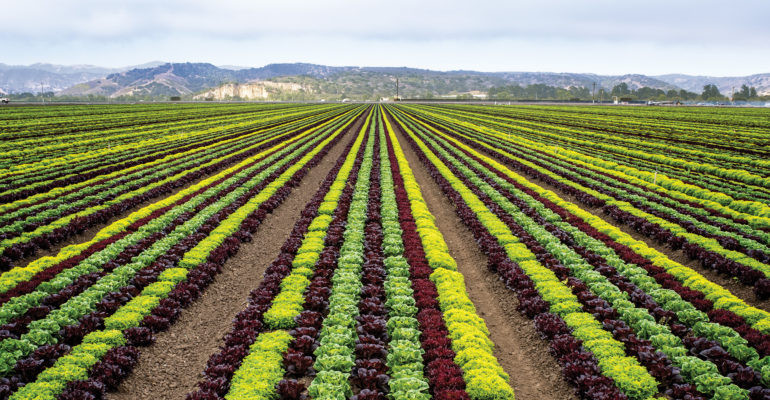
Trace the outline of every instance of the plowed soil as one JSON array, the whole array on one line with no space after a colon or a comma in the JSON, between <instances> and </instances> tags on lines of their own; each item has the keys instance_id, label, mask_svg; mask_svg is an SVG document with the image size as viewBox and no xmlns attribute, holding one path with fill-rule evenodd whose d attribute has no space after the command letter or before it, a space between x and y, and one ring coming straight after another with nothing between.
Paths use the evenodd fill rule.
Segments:
<instances>
[{"instance_id":1,"label":"plowed soil","mask_svg":"<svg viewBox=\"0 0 770 400\"><path fill-rule=\"evenodd\" d=\"M501 282L497 274L487 270L487 258L477 246L472 234L455 213L453 205L437 185L406 140L399 131L399 141L431 212L435 217L437 226L444 236L452 255L457 262L459 271L465 276L466 289L479 314L485 321L490 332L490 338L495 344L495 355L510 378L517 400L576 399L571 386L562 377L561 370L555 359L549 354L547 342L539 337L531 320L517 312L518 301L514 293Z\"/></svg>"},{"instance_id":2,"label":"plowed soil","mask_svg":"<svg viewBox=\"0 0 770 400\"><path fill-rule=\"evenodd\" d=\"M183 399L187 393L195 389L209 358L222 344L222 337L232 329L232 320L236 314L246 307L248 294L259 285L265 270L279 252L305 205L312 197L364 120L359 118L352 130L304 177L300 186L295 188L282 204L267 216L253 236L252 242L242 244L238 253L224 264L222 271L196 302L182 311L179 318L168 330L157 335L155 344L142 349L139 361L131 375L125 379L116 392L109 393L107 398L114 400L145 399Z\"/></svg>"}]
</instances>

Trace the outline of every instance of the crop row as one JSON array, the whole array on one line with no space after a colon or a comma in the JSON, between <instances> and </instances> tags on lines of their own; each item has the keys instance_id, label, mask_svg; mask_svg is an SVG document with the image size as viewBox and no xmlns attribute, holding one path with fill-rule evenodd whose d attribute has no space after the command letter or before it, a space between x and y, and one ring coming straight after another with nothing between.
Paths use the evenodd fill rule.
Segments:
<instances>
[{"instance_id":1,"label":"crop row","mask_svg":"<svg viewBox=\"0 0 770 400\"><path fill-rule=\"evenodd\" d=\"M746 284L753 285L758 296L765 298L770 295L770 246L770 237L767 226L770 220L761 213L763 208L746 205L739 212L714 201L700 199L674 189L652 183L597 162L585 162L578 153L571 157L559 157L558 152L545 146L529 146L519 141L511 142L498 135L479 134L457 122L450 127L433 120L421 120L461 141L498 159L509 166L536 177L575 196L588 206L603 207L606 213L620 222L627 223L641 233L665 243L669 243L674 249L683 248L690 257L699 260L704 266L738 278Z\"/></svg>"},{"instance_id":2,"label":"crop row","mask_svg":"<svg viewBox=\"0 0 770 400\"><path fill-rule=\"evenodd\" d=\"M314 398L397 399L457 398L486 399L513 398L513 392L493 353L487 329L467 296L463 280L417 186L395 136L377 107L361 130L356 142L341 159L308 205L276 260L270 265L260 286L251 293L249 306L237 316L221 351L211 357L198 391L188 394L188 399ZM303 377L313 377L306 388Z\"/></svg>"},{"instance_id":3,"label":"crop row","mask_svg":"<svg viewBox=\"0 0 770 400\"><path fill-rule=\"evenodd\" d=\"M717 145L702 137L693 138L700 143L709 143L711 153L698 156L691 154L677 156L670 150L678 148L676 144L664 143L653 149L643 148L648 142L644 136L617 144L610 143L617 135L596 138L595 133L606 131L603 119L592 127L577 132L565 127L551 127L548 122L525 123L517 119L486 117L484 111L448 113L421 106L421 111L436 111L444 117L455 118L459 116L476 126L482 127L483 132L497 132L509 138L550 147L563 154L574 155L570 149L599 159L627 173L634 173L638 170L650 172L644 179L653 182L658 178L663 184L673 184L679 189L686 188L685 192L695 190L692 186L730 196L711 199L726 204L732 199L770 204L770 188L768 184L766 154L746 156L741 152L731 162L723 159L730 151L713 152L713 147ZM688 144L683 150L692 152L693 145ZM544 112L545 119L550 113Z\"/></svg>"},{"instance_id":4,"label":"crop row","mask_svg":"<svg viewBox=\"0 0 770 400\"><path fill-rule=\"evenodd\" d=\"M5 201L23 197L40 192L41 189L57 187L63 183L70 184L99 175L106 168L114 168L119 165L125 168L155 159L163 158L168 150L178 150L211 144L213 139L224 140L285 123L299 120L322 113L317 109L309 110L301 109L291 113L258 112L235 116L179 122L171 126L165 125L132 126L122 129L132 134L137 131L142 132L147 138L128 142L124 144L118 140L112 141L115 136L121 137L119 132L104 132L97 139L87 140L80 138L70 138L60 146L65 153L58 155L53 147L38 144L34 146L19 144L3 154L9 158L14 152L24 151L31 147L40 152L41 159L36 162L29 154L22 154L23 160L12 164L12 168L4 169L0 183L3 188L2 197ZM78 150L82 146L86 150ZM105 143L100 145L97 140Z\"/></svg>"},{"instance_id":5,"label":"crop row","mask_svg":"<svg viewBox=\"0 0 770 400\"><path fill-rule=\"evenodd\" d=\"M0 391L4 398L86 398L89 390L103 391L114 387L132 369L139 351L137 346L151 343L153 334L168 328L183 307L189 305L216 276L225 260L236 253L241 242L249 240L267 214L280 204L305 175L347 132L364 109L359 108L357 112L342 117L341 123L326 123L313 130L314 134L281 143L244 160L236 165L173 196L140 210L102 230L94 240L107 239L109 243L83 258L79 253L90 248L94 242L63 250L55 259L43 259L28 273L17 273L18 281L8 283L9 290L18 292L2 304L3 332L0 371L4 376Z\"/></svg>"},{"instance_id":6,"label":"crop row","mask_svg":"<svg viewBox=\"0 0 770 400\"><path fill-rule=\"evenodd\" d=\"M67 107L69 112L52 115L45 113L50 109L22 108L23 114L13 122L0 120L3 142L0 149L9 152L12 157L25 156L18 159L24 163L29 163L31 159L42 159L57 155L78 152L83 149L106 148L117 143L129 143L133 141L146 140L149 134L172 134L176 131L187 126L226 125L230 121L242 121L255 115L266 117L301 111L311 111L318 106L296 107L288 107L284 105L256 106L207 106L187 107L179 105L170 107L152 106L125 108L119 106L105 107ZM115 141L107 140L115 136ZM67 142L73 146L67 147Z\"/></svg>"},{"instance_id":7,"label":"crop row","mask_svg":"<svg viewBox=\"0 0 770 400\"><path fill-rule=\"evenodd\" d=\"M324 115L230 139L214 140L211 144L167 156L128 168L119 170L83 181L79 178L75 183L25 198L2 207L6 213L0 214L0 267L7 268L12 262L35 253L38 248L46 248L88 228L104 222L143 202L199 179L278 143L304 137L322 123L332 121L339 123L340 118L355 111L350 111L339 115Z\"/></svg>"},{"instance_id":8,"label":"crop row","mask_svg":"<svg viewBox=\"0 0 770 400\"><path fill-rule=\"evenodd\" d=\"M763 173L770 165L766 159L767 153L762 147L766 143L766 136L754 129L741 131L736 127L730 127L730 137L724 135L724 127L709 130L702 124L688 130L675 121L668 121L664 124L657 124L634 131L630 129L640 118L615 120L611 114L587 120L584 116L573 113L565 117L544 109L536 110L534 114L518 109L511 112L506 109L485 110L473 109L471 113L462 113L501 126L508 124L516 129L518 134L527 134L528 129L540 136L537 140L559 140L568 147L579 144L584 147L614 153L660 165L678 167L682 161L696 170L727 178L725 165L729 168L745 169L750 172ZM666 138L662 140L655 139L661 135ZM665 153L669 158L659 156Z\"/></svg>"},{"instance_id":9,"label":"crop row","mask_svg":"<svg viewBox=\"0 0 770 400\"><path fill-rule=\"evenodd\" d=\"M565 378L574 384L582 397L599 399L622 398L645 399L661 394L674 398L759 399L769 395L770 363L768 341L770 314L749 306L711 282L539 186L446 133L394 108L390 110L394 120L438 184L455 205L458 215L470 228L483 251L489 255L489 265L517 295L521 312L534 319L536 327L543 337L551 340L551 350L562 366Z\"/></svg>"}]
</instances>

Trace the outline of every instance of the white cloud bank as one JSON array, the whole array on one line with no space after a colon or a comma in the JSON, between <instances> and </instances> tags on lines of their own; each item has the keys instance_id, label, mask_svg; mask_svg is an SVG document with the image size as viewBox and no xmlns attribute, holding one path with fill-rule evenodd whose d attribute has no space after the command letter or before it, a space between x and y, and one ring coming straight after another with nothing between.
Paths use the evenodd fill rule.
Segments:
<instances>
[{"instance_id":1,"label":"white cloud bank","mask_svg":"<svg viewBox=\"0 0 770 400\"><path fill-rule=\"evenodd\" d=\"M406 66L446 70L471 69L490 71L553 71L655 74L673 72L718 75L740 75L770 71L770 24L765 20L770 13L770 1L566 1L562 0L528 1L279 1L240 1L161 0L103 1L29 1L4 3L0 27L0 63L25 64L41 61L68 64L85 63L112 66L136 64L151 60L207 62L236 65L260 66L266 63L299 61L335 65Z\"/></svg>"}]
</instances>

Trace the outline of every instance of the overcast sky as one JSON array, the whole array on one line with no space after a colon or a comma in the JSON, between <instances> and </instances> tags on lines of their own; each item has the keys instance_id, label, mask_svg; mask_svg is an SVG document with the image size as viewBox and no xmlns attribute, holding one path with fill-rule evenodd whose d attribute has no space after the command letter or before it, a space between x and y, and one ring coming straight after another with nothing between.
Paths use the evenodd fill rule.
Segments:
<instances>
[{"instance_id":1,"label":"overcast sky","mask_svg":"<svg viewBox=\"0 0 770 400\"><path fill-rule=\"evenodd\" d=\"M60 64L90 64L113 67L139 64L153 60L180 62L210 62L217 65L261 66L277 62L306 62L339 66L404 66L442 70L585 72L605 74L643 73L648 74L681 73L720 76L734 76L770 72L770 0L691 0L645 1L625 0L453 1L281 0L277 1L159 0L50 0L5 1L0 8L0 62L7 64L55 63Z\"/></svg>"}]
</instances>

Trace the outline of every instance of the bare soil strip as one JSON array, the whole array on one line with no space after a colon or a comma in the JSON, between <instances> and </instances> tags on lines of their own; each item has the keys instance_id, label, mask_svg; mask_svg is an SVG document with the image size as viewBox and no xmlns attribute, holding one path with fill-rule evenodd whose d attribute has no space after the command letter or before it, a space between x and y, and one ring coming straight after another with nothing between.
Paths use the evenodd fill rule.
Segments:
<instances>
[{"instance_id":1,"label":"bare soil strip","mask_svg":"<svg viewBox=\"0 0 770 400\"><path fill-rule=\"evenodd\" d=\"M576 399L572 387L562 378L561 369L554 358L549 354L547 341L541 339L535 329L532 321L516 311L518 301L515 295L499 279L497 274L487 270L487 258L477 246L472 234L455 213L453 205L431 177L397 127L395 127L404 152L431 212L435 216L437 225L447 242L451 255L456 259L459 270L465 277L467 291L479 314L485 321L490 331L490 338L495 344L495 354L504 369L510 376L517 400Z\"/></svg>"},{"instance_id":2,"label":"bare soil strip","mask_svg":"<svg viewBox=\"0 0 770 400\"><path fill-rule=\"evenodd\" d=\"M261 282L265 269L279 252L305 205L312 197L343 151L347 143L358 131L363 120L359 118L348 135L336 144L317 166L311 169L301 183L273 213L267 216L253 237L252 242L242 244L238 253L226 262L221 272L196 302L182 311L177 321L166 331L156 335L156 343L142 350L139 361L131 375L125 379L116 392L108 393L107 398L114 400L143 399L183 399L188 392L194 391L209 358L222 344L222 337L231 330L232 320L236 314L246 307L248 295Z\"/></svg>"}]
</instances>

